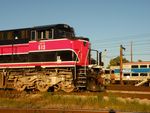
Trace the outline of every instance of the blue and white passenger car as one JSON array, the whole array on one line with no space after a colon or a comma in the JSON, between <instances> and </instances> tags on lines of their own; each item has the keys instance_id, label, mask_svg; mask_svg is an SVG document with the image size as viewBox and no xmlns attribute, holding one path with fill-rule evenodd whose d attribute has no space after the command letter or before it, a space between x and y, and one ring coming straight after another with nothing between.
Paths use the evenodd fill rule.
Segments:
<instances>
[{"instance_id":1,"label":"blue and white passenger car","mask_svg":"<svg viewBox=\"0 0 150 113\"><path fill-rule=\"evenodd\" d=\"M123 70L122 80L125 81L133 81L134 83L138 83L135 85L139 86L137 85L141 85L149 81L150 79L150 61L146 61L148 62L137 62L125 63L123 64L123 68L122 72ZM119 81L120 79L120 67L118 66L112 66L111 69L114 70L115 78L116 81Z\"/></svg>"}]
</instances>

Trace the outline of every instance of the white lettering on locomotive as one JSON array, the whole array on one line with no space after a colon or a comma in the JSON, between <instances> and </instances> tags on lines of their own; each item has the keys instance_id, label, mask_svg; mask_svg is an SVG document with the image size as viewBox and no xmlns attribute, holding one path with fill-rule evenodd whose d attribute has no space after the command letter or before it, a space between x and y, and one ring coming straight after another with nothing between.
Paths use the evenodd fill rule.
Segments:
<instances>
[{"instance_id":1,"label":"white lettering on locomotive","mask_svg":"<svg viewBox=\"0 0 150 113\"><path fill-rule=\"evenodd\" d=\"M45 43L44 42L40 42L38 46L38 49L41 50L45 50Z\"/></svg>"}]
</instances>

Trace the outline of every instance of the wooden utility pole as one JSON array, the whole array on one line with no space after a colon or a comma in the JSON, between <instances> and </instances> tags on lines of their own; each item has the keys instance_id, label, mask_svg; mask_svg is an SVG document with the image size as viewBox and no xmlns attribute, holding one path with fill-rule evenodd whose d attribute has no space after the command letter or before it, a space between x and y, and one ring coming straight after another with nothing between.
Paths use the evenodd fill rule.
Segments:
<instances>
[{"instance_id":1,"label":"wooden utility pole","mask_svg":"<svg viewBox=\"0 0 150 113\"><path fill-rule=\"evenodd\" d=\"M123 48L125 51L125 49L121 44L120 47L120 84L123 85L122 77L123 73Z\"/></svg>"},{"instance_id":2,"label":"wooden utility pole","mask_svg":"<svg viewBox=\"0 0 150 113\"><path fill-rule=\"evenodd\" d=\"M133 62L133 55L132 44L132 40L131 43L131 61L129 62Z\"/></svg>"}]
</instances>

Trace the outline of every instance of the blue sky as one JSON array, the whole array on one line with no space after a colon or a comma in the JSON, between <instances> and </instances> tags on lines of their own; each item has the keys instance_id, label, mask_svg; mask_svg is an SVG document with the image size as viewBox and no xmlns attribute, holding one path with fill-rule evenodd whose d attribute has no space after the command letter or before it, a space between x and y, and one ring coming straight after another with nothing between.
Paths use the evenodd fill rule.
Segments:
<instances>
[{"instance_id":1,"label":"blue sky","mask_svg":"<svg viewBox=\"0 0 150 113\"><path fill-rule=\"evenodd\" d=\"M64 23L71 25L75 30L77 36L87 37L91 40L92 48L103 52L103 60L108 63L110 59L111 59L119 55L119 47L121 44L127 49L124 52L124 57L130 60L130 45L132 40L133 46L133 60L136 61L140 59L144 61L150 61L150 0L0 0L0 30L16 28L29 27L43 25L51 24ZM108 51L104 52L105 48Z\"/></svg>"}]
</instances>

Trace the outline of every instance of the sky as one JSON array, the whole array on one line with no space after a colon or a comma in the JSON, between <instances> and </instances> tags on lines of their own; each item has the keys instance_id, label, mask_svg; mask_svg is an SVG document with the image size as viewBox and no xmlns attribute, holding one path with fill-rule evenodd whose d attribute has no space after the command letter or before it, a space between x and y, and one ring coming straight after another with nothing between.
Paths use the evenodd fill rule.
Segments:
<instances>
[{"instance_id":1,"label":"sky","mask_svg":"<svg viewBox=\"0 0 150 113\"><path fill-rule=\"evenodd\" d=\"M127 49L123 52L124 56L122 56L130 61L131 45L132 41L133 61L138 61L139 59L143 61L150 61L150 0L0 0L0 30L19 28L30 27L42 25L56 24L63 23L67 24L73 27L77 36L80 36L89 38L93 49L97 49L100 52L102 52L103 62L107 65L111 59L116 57L120 55L119 51L120 45Z\"/></svg>"}]
</instances>

